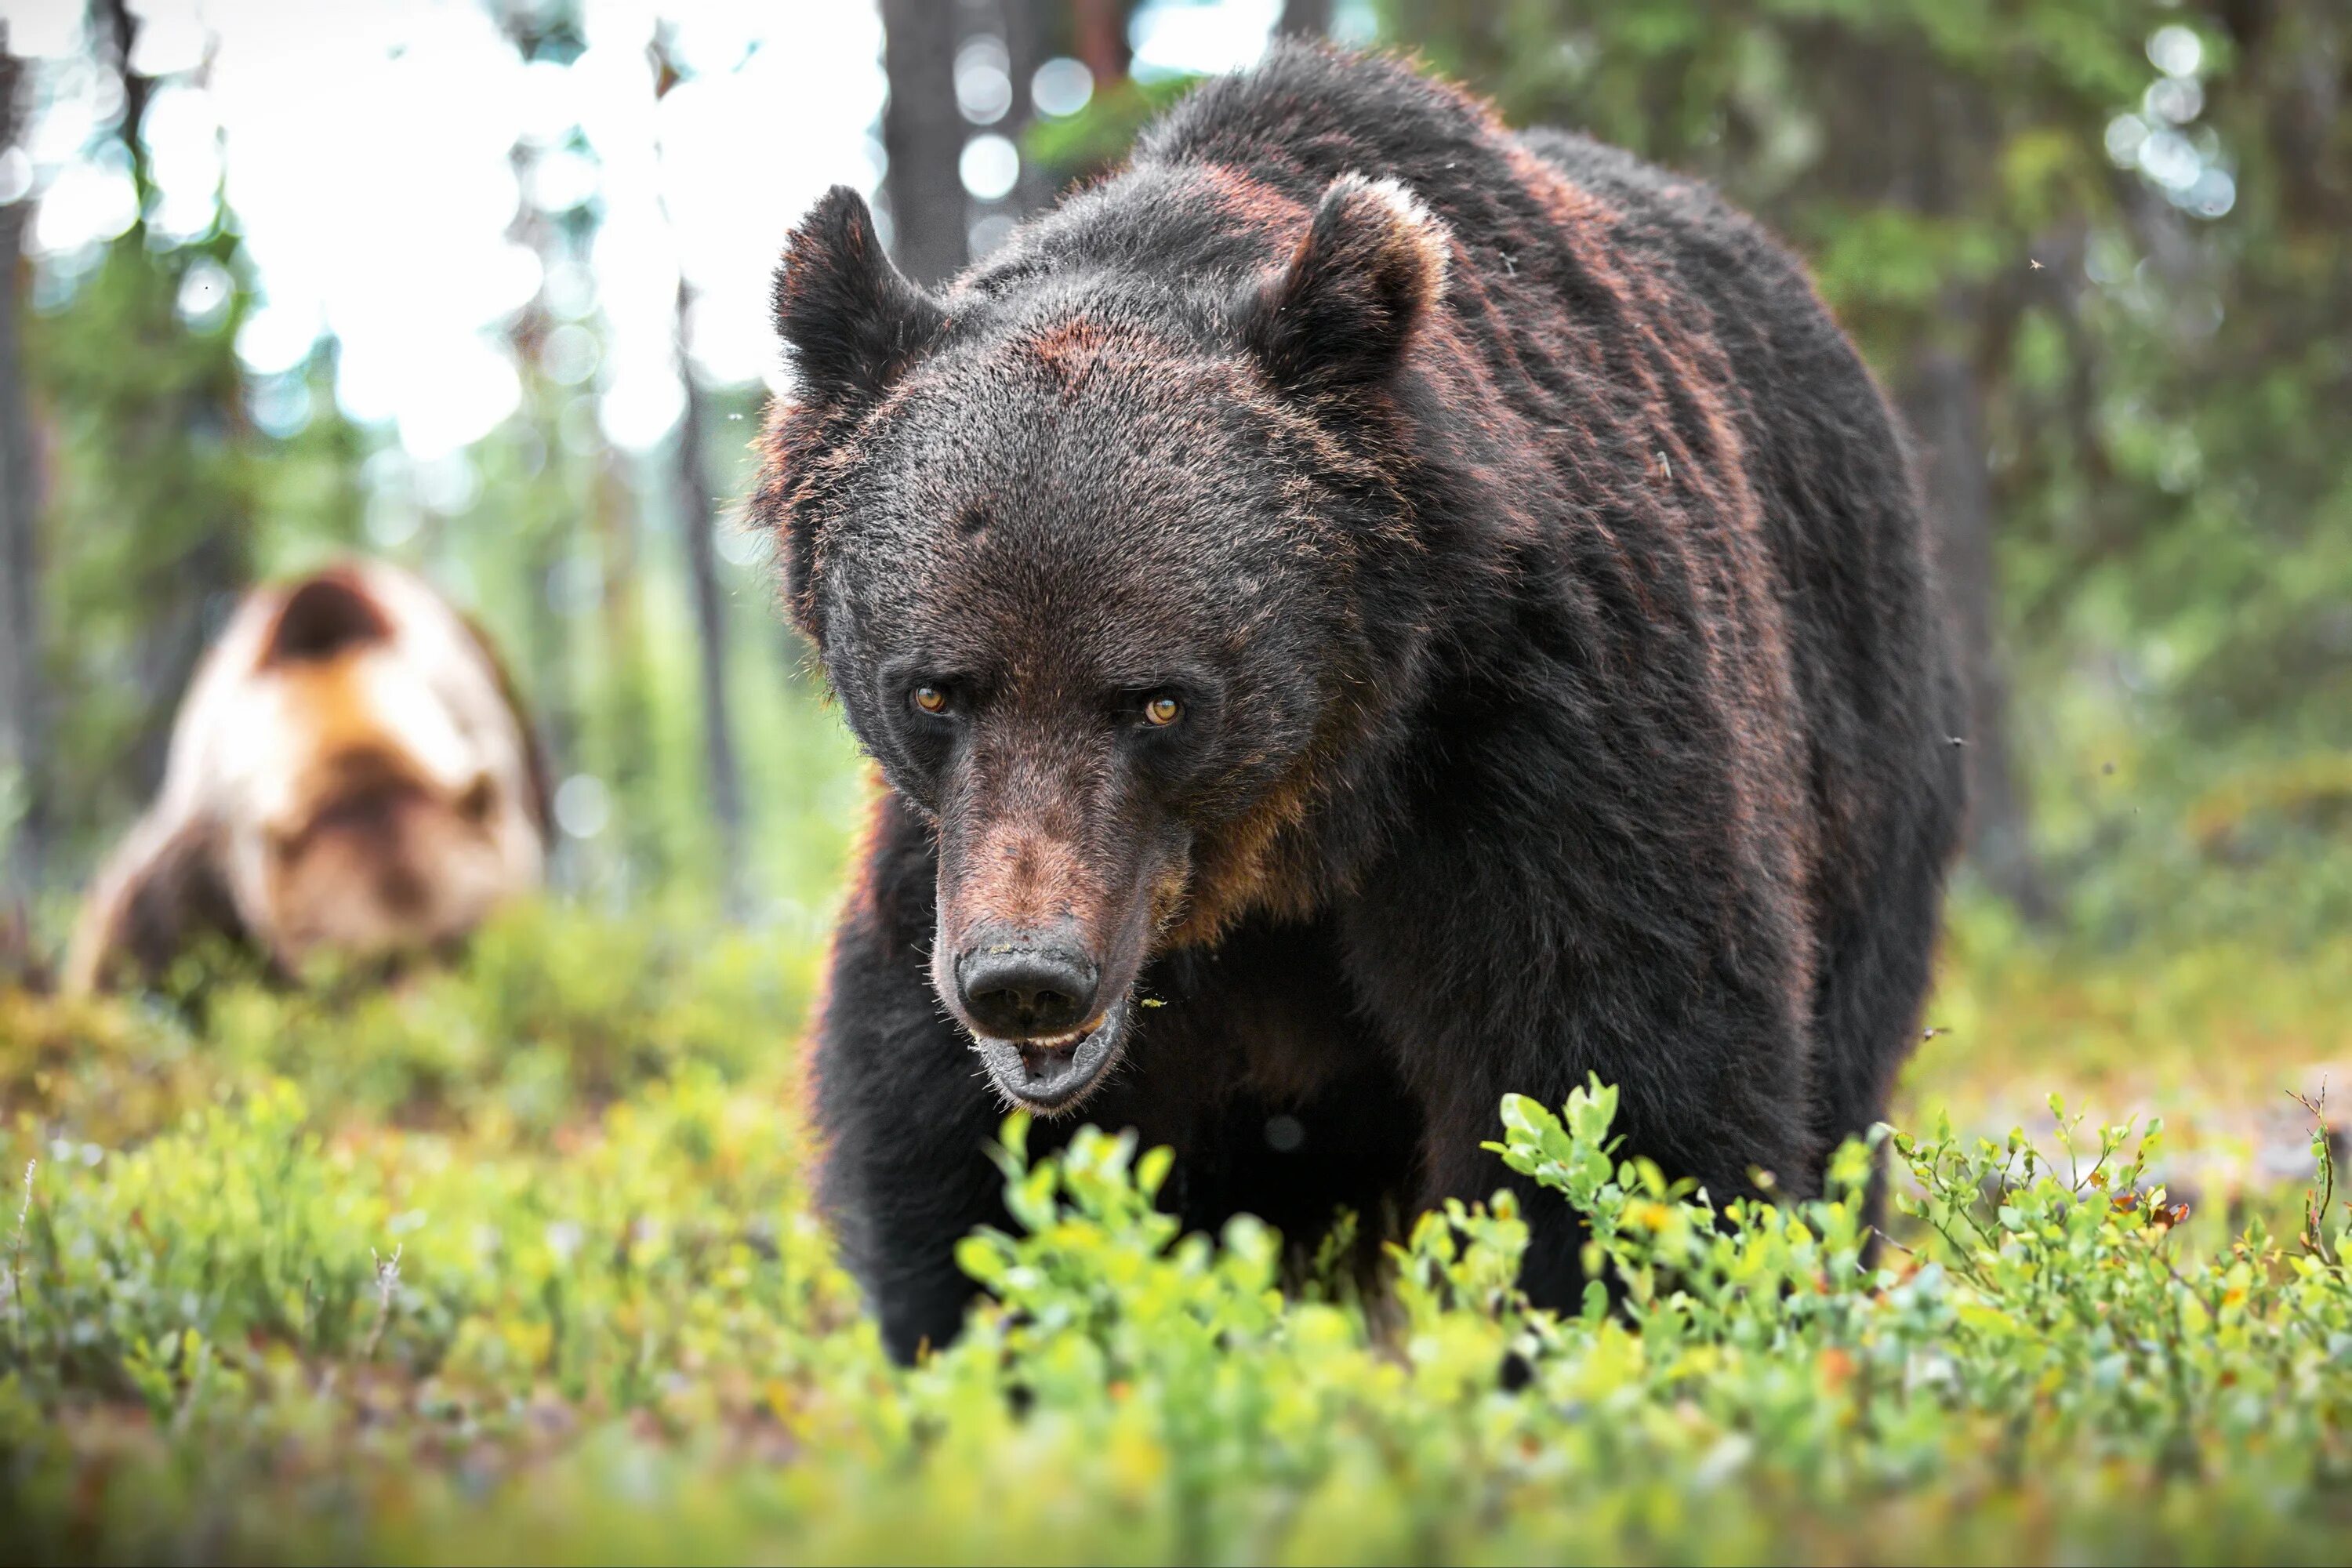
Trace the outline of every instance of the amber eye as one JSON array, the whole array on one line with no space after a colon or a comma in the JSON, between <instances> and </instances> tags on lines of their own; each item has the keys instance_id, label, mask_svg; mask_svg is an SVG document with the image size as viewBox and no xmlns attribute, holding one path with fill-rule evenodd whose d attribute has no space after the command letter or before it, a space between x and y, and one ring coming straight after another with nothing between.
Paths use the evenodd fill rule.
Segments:
<instances>
[{"instance_id":1,"label":"amber eye","mask_svg":"<svg viewBox=\"0 0 2352 1568\"><path fill-rule=\"evenodd\" d=\"M1164 727L1173 724L1182 714L1182 706L1180 700L1172 696L1161 695L1147 700L1142 710L1145 721L1154 727Z\"/></svg>"},{"instance_id":2,"label":"amber eye","mask_svg":"<svg viewBox=\"0 0 2352 1568\"><path fill-rule=\"evenodd\" d=\"M919 709L927 714L937 715L944 713L949 706L949 700L945 692L938 688L926 685L916 688L912 694L912 700Z\"/></svg>"}]
</instances>

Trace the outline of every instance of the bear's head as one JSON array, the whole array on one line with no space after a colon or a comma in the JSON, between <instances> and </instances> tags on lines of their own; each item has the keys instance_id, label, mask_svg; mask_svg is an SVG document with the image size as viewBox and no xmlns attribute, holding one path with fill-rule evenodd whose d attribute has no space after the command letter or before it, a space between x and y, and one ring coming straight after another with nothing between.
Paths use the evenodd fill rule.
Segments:
<instances>
[{"instance_id":1,"label":"bear's head","mask_svg":"<svg viewBox=\"0 0 2352 1568\"><path fill-rule=\"evenodd\" d=\"M1447 235L1400 186L1349 176L1331 185L1268 265L1201 268L1197 286L1172 287L1164 269L1091 263L982 275L942 299L919 290L892 267L859 196L836 187L792 235L777 280L776 315L797 384L772 415L756 511L779 532L791 611L815 645L852 727L896 788L936 825L938 915L930 976L1008 1099L1045 1111L1070 1110L1103 1078L1133 1026L1137 975L1155 951L1208 941L1242 914L1304 915L1321 897L1310 823L1334 774L1328 760L1375 721L1382 668L1365 586L1405 547L1399 500L1363 440L1334 437L1341 421L1361 437L1444 277Z\"/></svg>"},{"instance_id":2,"label":"bear's head","mask_svg":"<svg viewBox=\"0 0 2352 1568\"><path fill-rule=\"evenodd\" d=\"M65 974L68 990L91 991L126 976L160 977L192 941L208 932L247 942L289 975L325 953L364 962L443 945L468 932L498 903L540 885L547 831L543 765L503 668L476 629L421 581L382 563L349 562L248 593L199 668L175 722L164 784L156 802L117 848L86 900Z\"/></svg>"},{"instance_id":3,"label":"bear's head","mask_svg":"<svg viewBox=\"0 0 2352 1568\"><path fill-rule=\"evenodd\" d=\"M290 971L319 951L363 957L443 943L474 928L494 904L537 881L541 848L520 724L497 707L474 648L436 620L407 626L383 595L406 584L332 568L297 584L276 610L253 671L237 684L225 721L238 742L228 782L215 792L229 881L257 938Z\"/></svg>"}]
</instances>

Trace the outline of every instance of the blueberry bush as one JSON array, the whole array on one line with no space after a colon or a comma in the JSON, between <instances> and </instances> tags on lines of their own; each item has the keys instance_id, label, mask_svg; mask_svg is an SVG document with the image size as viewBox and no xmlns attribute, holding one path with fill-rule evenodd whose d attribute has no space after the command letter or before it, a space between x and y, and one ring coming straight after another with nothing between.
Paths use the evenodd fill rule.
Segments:
<instances>
[{"instance_id":1,"label":"blueberry bush","mask_svg":"<svg viewBox=\"0 0 2352 1568\"><path fill-rule=\"evenodd\" d=\"M0 992L10 1199L0 1209L0 1502L12 1558L774 1560L2342 1560L2352 1539L2352 1298L2343 1195L2316 1099L2304 1176L2204 1214L2164 1185L2165 1134L2153 1121L2098 1127L2058 1103L2029 1131L1895 1131L1842 1152L1822 1201L1722 1206L1616 1149L1612 1089L1596 1083L1557 1108L1514 1097L1497 1108L1495 1146L1512 1167L1563 1194L1585 1228L1590 1292L1573 1315L1532 1310L1513 1286L1526 1225L1512 1198L1421 1216L1374 1279L1326 1258L1300 1267L1257 1221L1187 1236L1152 1203L1169 1156L1094 1130L1036 1160L1015 1117L1000 1149L1013 1227L968 1237L960 1260L992 1294L959 1342L908 1372L889 1365L812 1205L794 1037L810 973L749 934L697 940L551 908L506 921L457 969L382 990L299 994L230 983L184 1003L75 1005ZM1895 1210L1874 1247L1862 1199L1882 1168Z\"/></svg>"}]
</instances>

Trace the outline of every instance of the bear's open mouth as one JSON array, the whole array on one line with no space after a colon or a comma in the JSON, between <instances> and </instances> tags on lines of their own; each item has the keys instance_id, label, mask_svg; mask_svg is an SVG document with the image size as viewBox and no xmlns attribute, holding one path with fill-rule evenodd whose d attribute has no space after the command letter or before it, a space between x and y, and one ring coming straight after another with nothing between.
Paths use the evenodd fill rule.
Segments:
<instances>
[{"instance_id":1,"label":"bear's open mouth","mask_svg":"<svg viewBox=\"0 0 2352 1568\"><path fill-rule=\"evenodd\" d=\"M1124 996L1077 1030L1055 1037L1013 1041L975 1035L973 1044L996 1087L1012 1101L1043 1114L1060 1114L1073 1110L1098 1082L1118 1056L1129 1005Z\"/></svg>"}]
</instances>

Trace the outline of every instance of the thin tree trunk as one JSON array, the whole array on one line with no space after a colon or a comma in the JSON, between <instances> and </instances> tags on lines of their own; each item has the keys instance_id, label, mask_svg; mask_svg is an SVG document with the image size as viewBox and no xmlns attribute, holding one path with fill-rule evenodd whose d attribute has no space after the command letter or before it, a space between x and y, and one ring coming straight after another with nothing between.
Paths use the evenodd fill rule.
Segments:
<instances>
[{"instance_id":1,"label":"thin tree trunk","mask_svg":"<svg viewBox=\"0 0 2352 1568\"><path fill-rule=\"evenodd\" d=\"M1078 58L1088 67L1097 94L1127 78L1131 56L1129 27L1137 0L1071 0L1073 41Z\"/></svg>"},{"instance_id":2,"label":"thin tree trunk","mask_svg":"<svg viewBox=\"0 0 2352 1568\"><path fill-rule=\"evenodd\" d=\"M556 480L552 497L535 489L520 523L520 551L526 586L524 664L526 690L551 779L561 780L575 771L580 728L569 605L558 606L556 580L577 547L578 512ZM545 447L551 474L561 460L555 391L545 366L545 345L555 325L542 291L514 315L508 339L523 383L523 411ZM528 247L540 260L544 277L561 261L563 242L554 223L527 197L519 205L508 237ZM533 17L516 10L506 15L501 24L519 54L527 60L539 58L541 35ZM509 151L510 164L521 190L530 192L541 151L520 139ZM557 835L554 873L560 883L572 871L562 835Z\"/></svg>"},{"instance_id":3,"label":"thin tree trunk","mask_svg":"<svg viewBox=\"0 0 2352 1568\"><path fill-rule=\"evenodd\" d=\"M0 885L25 896L37 889L43 875L47 828L46 693L42 678L37 513L38 489L20 355L19 320L23 233L32 203L23 198L0 208L0 771L13 772L21 798L5 866L0 864ZM14 147L22 130L22 62L6 51L5 24L0 22L0 148Z\"/></svg>"},{"instance_id":4,"label":"thin tree trunk","mask_svg":"<svg viewBox=\"0 0 2352 1568\"><path fill-rule=\"evenodd\" d=\"M1958 647L1969 700L1970 722L1964 741L1970 803L1967 851L1989 884L2032 921L2048 918L2052 904L2031 845L2027 805L2018 782L2009 728L2009 683L1996 644L1992 608L1997 595L1992 489L1988 459L1984 393L1973 366L1958 353L1938 346L1922 353L1905 403L1906 416L1920 447L1936 559Z\"/></svg>"},{"instance_id":5,"label":"thin tree trunk","mask_svg":"<svg viewBox=\"0 0 2352 1568\"><path fill-rule=\"evenodd\" d=\"M743 796L730 718L728 641L724 602L716 557L717 509L707 458L710 422L708 396L695 373L689 350L689 329L694 296L681 253L674 304L675 356L684 403L677 431L674 474L677 523L684 537L699 648L698 692L705 746L706 781L717 832L722 902L729 919L740 921L747 914ZM668 28L658 26L648 51L654 68L656 102L683 79L671 53ZM664 219L675 243L679 236L665 195L660 200Z\"/></svg>"},{"instance_id":6,"label":"thin tree trunk","mask_svg":"<svg viewBox=\"0 0 2352 1568\"><path fill-rule=\"evenodd\" d=\"M1049 56L1049 40L1045 0L1003 0L1002 10L1010 68L1012 103L1001 129L1019 145L1035 117L1031 87L1036 71ZM1018 183L1011 198L1013 216L1021 218L1049 205L1056 194L1039 161L1024 153Z\"/></svg>"},{"instance_id":7,"label":"thin tree trunk","mask_svg":"<svg viewBox=\"0 0 2352 1568\"><path fill-rule=\"evenodd\" d=\"M152 606L133 659L148 717L131 745L130 769L142 794L152 793L162 780L177 707L223 612L251 574L244 530L248 522L231 506L220 506L199 524L192 538L168 542L175 548L146 585ZM143 137L144 117L155 83L131 66L140 25L125 0L99 0L97 17L104 22L124 97L119 136L130 162L138 213L118 246L146 243L145 214L154 190ZM241 401L234 396L204 411L218 416L221 427L234 431L243 422ZM194 417L197 410L181 410L177 417Z\"/></svg>"},{"instance_id":8,"label":"thin tree trunk","mask_svg":"<svg viewBox=\"0 0 2352 1568\"><path fill-rule=\"evenodd\" d=\"M608 863L614 874L607 892L623 908L639 886L659 885L667 868L667 854L653 792L654 723L642 605L639 598L638 500L616 455L607 447L599 457L593 486L592 513L600 556L608 791L611 806Z\"/></svg>"},{"instance_id":9,"label":"thin tree trunk","mask_svg":"<svg viewBox=\"0 0 2352 1568\"><path fill-rule=\"evenodd\" d=\"M706 450L709 424L708 396L696 376L688 350L688 325L692 299L691 288L681 276L676 297L678 370L685 395L684 412L677 434L677 521L685 536L700 651L700 692L708 782L719 839L722 896L730 917L740 921L748 911L744 874L745 843L741 785L730 721L728 639L715 545L716 512Z\"/></svg>"},{"instance_id":10,"label":"thin tree trunk","mask_svg":"<svg viewBox=\"0 0 2352 1568\"><path fill-rule=\"evenodd\" d=\"M1965 757L1970 798L1967 854L1987 884L2031 920L2046 919L2053 905L2032 843L2030 797L2021 786L2009 723L2011 691L1998 641L1997 500L1989 460L1988 390L2013 327L2013 302L1986 285L1953 285L1918 328L1920 341L1897 379L1904 416L1919 447L1932 547L1970 708ZM1820 188L1859 203L1875 203L1950 222L1963 216L1988 174L1987 149L1998 145L1998 121L1982 93L1914 48L1839 20L1806 28L1803 46L1823 80L1840 83L1840 90L1822 95L1826 144L1835 151L1820 170Z\"/></svg>"},{"instance_id":11,"label":"thin tree trunk","mask_svg":"<svg viewBox=\"0 0 2352 1568\"><path fill-rule=\"evenodd\" d=\"M125 0L100 0L98 10L105 21L117 62L124 100L121 114L121 139L129 158L141 212L135 222L143 226L145 205L152 186L147 153L141 134L148 104L154 91L152 79L134 70L131 63L139 26Z\"/></svg>"},{"instance_id":12,"label":"thin tree trunk","mask_svg":"<svg viewBox=\"0 0 2352 1568\"><path fill-rule=\"evenodd\" d=\"M1333 0L1284 0L1276 29L1276 36L1283 37L1320 37L1328 34L1333 16Z\"/></svg>"},{"instance_id":13,"label":"thin tree trunk","mask_svg":"<svg viewBox=\"0 0 2352 1568\"><path fill-rule=\"evenodd\" d=\"M967 205L959 166L965 130L954 93L953 67L957 44L956 6L938 0L881 0L889 95L883 117L883 140L888 165L885 182L898 263L919 285L937 285L961 270L968 256Z\"/></svg>"}]
</instances>

